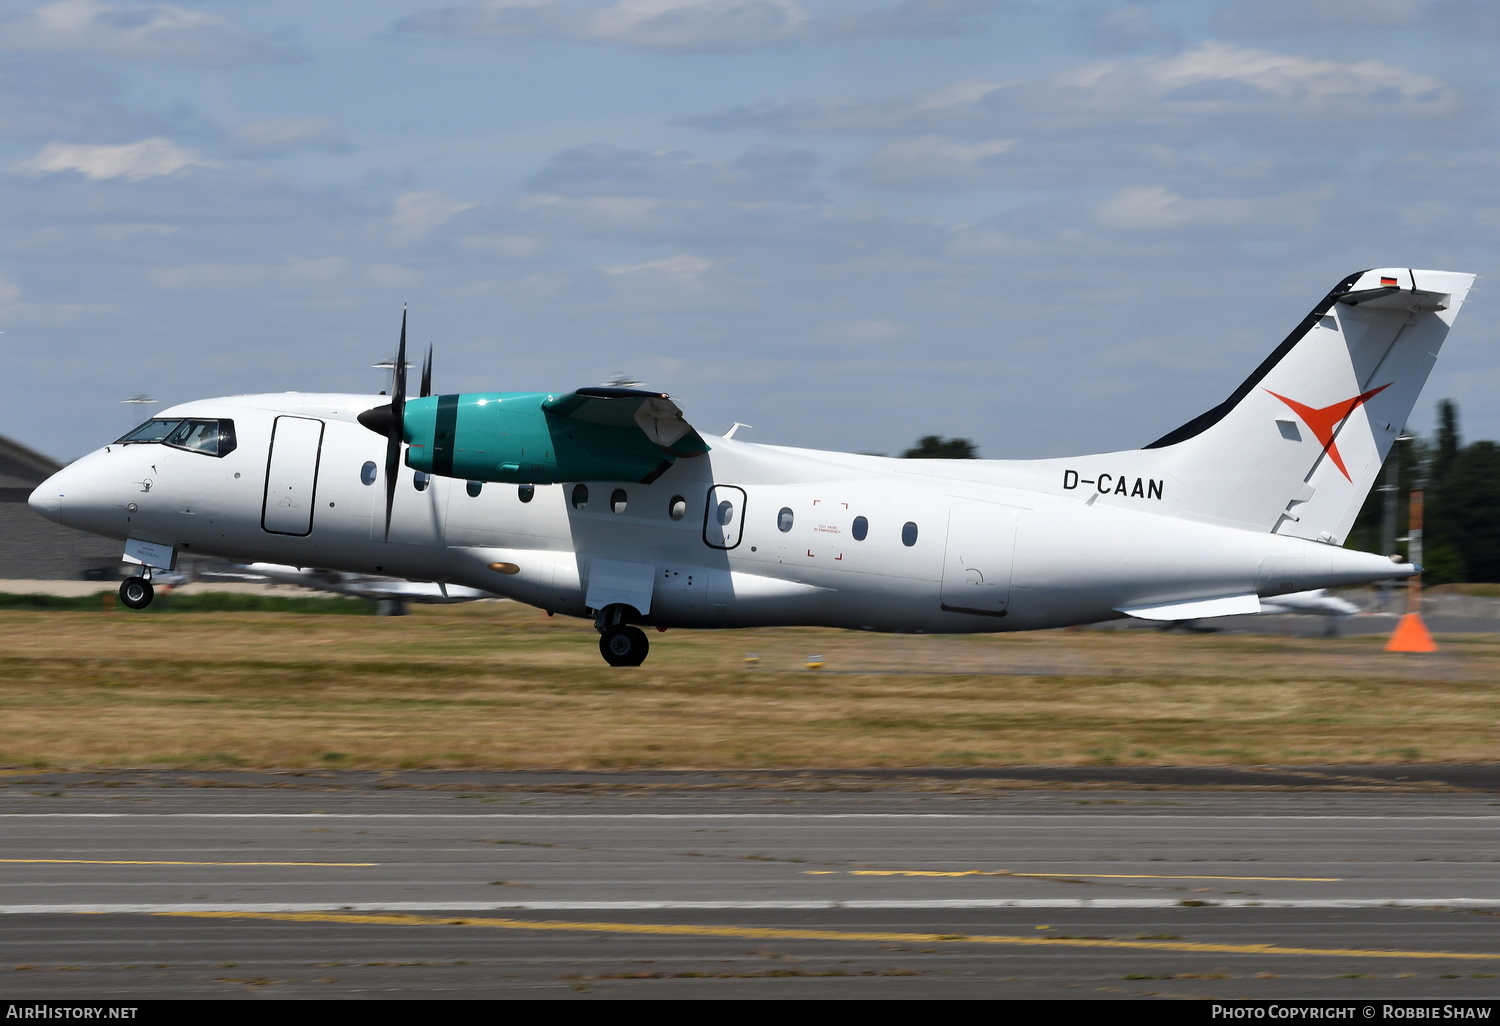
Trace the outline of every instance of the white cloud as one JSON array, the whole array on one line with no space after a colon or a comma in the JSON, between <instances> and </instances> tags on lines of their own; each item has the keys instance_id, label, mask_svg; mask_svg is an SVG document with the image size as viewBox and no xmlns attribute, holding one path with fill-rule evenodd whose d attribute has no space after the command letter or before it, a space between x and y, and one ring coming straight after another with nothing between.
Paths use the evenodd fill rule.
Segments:
<instances>
[{"instance_id":1,"label":"white cloud","mask_svg":"<svg viewBox=\"0 0 1500 1026\"><path fill-rule=\"evenodd\" d=\"M228 144L235 153L250 156L275 156L306 148L340 151L348 149L348 143L338 122L325 116L304 118L283 118L252 121L239 124L228 132Z\"/></svg>"},{"instance_id":2,"label":"white cloud","mask_svg":"<svg viewBox=\"0 0 1500 1026\"><path fill-rule=\"evenodd\" d=\"M135 143L120 145L96 145L53 143L47 145L34 157L15 166L19 170L36 173L79 172L92 179L99 180L123 177L131 181L172 174L190 167L219 167L193 151L179 147L165 138L149 138Z\"/></svg>"},{"instance_id":3,"label":"white cloud","mask_svg":"<svg viewBox=\"0 0 1500 1026\"><path fill-rule=\"evenodd\" d=\"M874 35L952 33L972 17L1004 6L1004 0L913 0L835 16L817 16L796 0L485 0L471 5L433 9L401 20L397 29L466 36L567 38L668 52L747 50L789 42Z\"/></svg>"},{"instance_id":4,"label":"white cloud","mask_svg":"<svg viewBox=\"0 0 1500 1026\"><path fill-rule=\"evenodd\" d=\"M446 223L459 213L477 206L474 202L454 200L439 191L406 192L395 199L390 220L395 229L394 237L397 242L409 242L421 237Z\"/></svg>"},{"instance_id":5,"label":"white cloud","mask_svg":"<svg viewBox=\"0 0 1500 1026\"><path fill-rule=\"evenodd\" d=\"M241 64L290 56L284 48L241 28L223 17L168 4L112 6L89 0L60 0L0 18L0 50L81 55L97 59L215 66Z\"/></svg>"},{"instance_id":6,"label":"white cloud","mask_svg":"<svg viewBox=\"0 0 1500 1026\"><path fill-rule=\"evenodd\" d=\"M940 90L873 100L820 99L747 107L693 120L700 127L727 129L752 127L796 133L937 134L990 138L1022 133L1072 133L1083 130L1139 132L1145 128L1193 133L1232 131L1271 135L1340 135L1373 127L1387 135L1394 119L1437 124L1461 112L1462 102L1456 90L1435 78L1378 61L1340 62L1208 42L1174 55L1101 61L1072 68L1045 79L1009 81L968 80Z\"/></svg>"},{"instance_id":7,"label":"white cloud","mask_svg":"<svg viewBox=\"0 0 1500 1026\"><path fill-rule=\"evenodd\" d=\"M860 164L856 172L861 179L888 185L950 186L980 186L994 183L994 168L1016 145L1015 139L992 140L976 143L968 143L937 136L927 135L898 140L887 144Z\"/></svg>"},{"instance_id":8,"label":"white cloud","mask_svg":"<svg viewBox=\"0 0 1500 1026\"><path fill-rule=\"evenodd\" d=\"M1233 229L1242 236L1256 233L1257 227L1280 233L1287 224L1309 224L1317 221L1316 210L1326 204L1328 193L1324 190L1283 195L1186 197L1160 185L1128 187L1117 191L1094 210L1096 221L1107 229L1124 232L1168 232L1183 229Z\"/></svg>"},{"instance_id":9,"label":"white cloud","mask_svg":"<svg viewBox=\"0 0 1500 1026\"><path fill-rule=\"evenodd\" d=\"M704 257L688 254L681 254L663 259L636 264L606 266L603 270L612 275L628 275L645 273L662 275L684 283L694 282L713 265L713 261Z\"/></svg>"},{"instance_id":10,"label":"white cloud","mask_svg":"<svg viewBox=\"0 0 1500 1026\"><path fill-rule=\"evenodd\" d=\"M1097 208L1096 216L1104 226L1119 230L1165 230L1191 226L1223 227L1242 223L1250 217L1253 208L1245 199L1187 199L1161 186L1136 186L1120 190Z\"/></svg>"}]
</instances>

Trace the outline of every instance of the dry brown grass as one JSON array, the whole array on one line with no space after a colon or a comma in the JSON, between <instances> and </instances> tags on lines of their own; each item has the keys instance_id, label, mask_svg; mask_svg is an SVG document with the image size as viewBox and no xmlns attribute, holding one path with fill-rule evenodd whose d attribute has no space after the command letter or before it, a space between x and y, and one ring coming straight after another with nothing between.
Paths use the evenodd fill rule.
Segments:
<instances>
[{"instance_id":1,"label":"dry brown grass","mask_svg":"<svg viewBox=\"0 0 1500 1026\"><path fill-rule=\"evenodd\" d=\"M265 767L715 768L1131 764L1166 765L1495 761L1500 696L1500 636L1445 637L1437 656L1387 656L1378 637L1331 639L1165 635L1152 632L1055 632L993 636L899 637L804 629L654 634L652 657L642 669L614 670L600 662L592 627L511 604L424 608L405 618L264 614L0 613L0 766L14 768ZM808 673L802 664L811 653L826 657L827 670ZM760 654L759 668L746 669L748 652Z\"/></svg>"}]
</instances>

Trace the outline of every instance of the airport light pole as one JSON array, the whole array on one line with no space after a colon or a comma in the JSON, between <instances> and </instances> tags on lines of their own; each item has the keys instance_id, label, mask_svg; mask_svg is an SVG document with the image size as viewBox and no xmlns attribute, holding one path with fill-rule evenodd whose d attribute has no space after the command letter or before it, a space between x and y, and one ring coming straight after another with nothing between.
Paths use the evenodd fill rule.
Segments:
<instances>
[{"instance_id":1,"label":"airport light pole","mask_svg":"<svg viewBox=\"0 0 1500 1026\"><path fill-rule=\"evenodd\" d=\"M1397 499L1399 490L1400 452L1398 447L1401 443L1410 442L1413 437L1404 429L1395 440L1387 458L1385 482L1376 489L1382 493L1383 501L1382 529L1381 540L1383 552L1389 556L1396 552ZM1379 585L1380 597L1379 609L1383 612L1390 608L1392 585L1387 580Z\"/></svg>"}]
</instances>

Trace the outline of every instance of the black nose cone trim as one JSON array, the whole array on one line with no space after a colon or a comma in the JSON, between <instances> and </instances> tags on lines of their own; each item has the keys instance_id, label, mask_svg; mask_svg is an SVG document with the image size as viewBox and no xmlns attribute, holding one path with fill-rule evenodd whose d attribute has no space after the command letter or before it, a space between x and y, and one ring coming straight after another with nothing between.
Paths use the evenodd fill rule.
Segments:
<instances>
[{"instance_id":1,"label":"black nose cone trim","mask_svg":"<svg viewBox=\"0 0 1500 1026\"><path fill-rule=\"evenodd\" d=\"M375 433L384 437L390 436L394 423L394 417L391 404L387 404L361 412L357 418L360 424Z\"/></svg>"}]
</instances>

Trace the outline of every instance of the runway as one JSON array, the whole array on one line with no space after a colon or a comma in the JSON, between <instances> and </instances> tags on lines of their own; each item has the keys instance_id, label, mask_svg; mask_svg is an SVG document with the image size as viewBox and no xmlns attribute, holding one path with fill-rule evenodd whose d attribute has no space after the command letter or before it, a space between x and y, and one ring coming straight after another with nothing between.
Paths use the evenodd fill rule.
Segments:
<instances>
[{"instance_id":1,"label":"runway","mask_svg":"<svg viewBox=\"0 0 1500 1026\"><path fill-rule=\"evenodd\" d=\"M573 775L569 785L526 774L387 778L330 774L309 778L221 774L211 782L126 774L85 778L8 777L0 791L0 976L10 997L761 997L1108 996L1486 998L1500 993L1500 793L1154 790L996 790L927 781L828 782L829 789L701 774Z\"/></svg>"}]
</instances>

